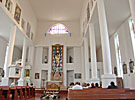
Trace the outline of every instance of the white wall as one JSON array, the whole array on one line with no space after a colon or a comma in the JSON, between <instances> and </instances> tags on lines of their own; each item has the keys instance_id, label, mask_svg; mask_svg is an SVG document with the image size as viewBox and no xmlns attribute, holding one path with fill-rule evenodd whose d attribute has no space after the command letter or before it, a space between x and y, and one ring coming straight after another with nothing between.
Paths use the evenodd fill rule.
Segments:
<instances>
[{"instance_id":1,"label":"white wall","mask_svg":"<svg viewBox=\"0 0 135 100\"><path fill-rule=\"evenodd\" d=\"M111 55L111 59L113 71L114 74L114 67L117 67L116 56L115 47L114 38L114 34L110 39L110 47Z\"/></svg>"},{"instance_id":2,"label":"white wall","mask_svg":"<svg viewBox=\"0 0 135 100\"><path fill-rule=\"evenodd\" d=\"M31 32L33 32L34 36L35 39L35 35L37 31L37 21L36 16L32 8L31 7L29 0L18 0L18 2L20 5L22 11L21 18L22 18L26 21L25 32L27 27L27 22L29 22L31 26Z\"/></svg>"},{"instance_id":3,"label":"white wall","mask_svg":"<svg viewBox=\"0 0 135 100\"><path fill-rule=\"evenodd\" d=\"M102 53L102 48L101 47L96 51L97 55L97 62L103 62Z\"/></svg>"},{"instance_id":4,"label":"white wall","mask_svg":"<svg viewBox=\"0 0 135 100\"><path fill-rule=\"evenodd\" d=\"M81 47L79 45L78 47L74 47L74 63L67 63L67 70L74 70L74 74L77 73L81 73L82 75L82 78L81 79L74 79L74 82L78 82L76 81L81 82L83 82L83 78L82 80L83 76L83 73L82 68L83 70L82 63L81 51ZM73 77L75 78L75 76Z\"/></svg>"},{"instance_id":5,"label":"white wall","mask_svg":"<svg viewBox=\"0 0 135 100\"><path fill-rule=\"evenodd\" d=\"M129 71L129 63L130 59L133 59L134 61L133 49L132 44L131 37L130 33L128 20L125 21L125 22L121 24L121 26L115 31L118 33L120 45L121 58L122 62L121 61L122 65L124 61L126 63L128 68L128 73ZM111 36L110 40L111 50L112 64L112 66L116 66L117 65L116 58L115 47L114 40L114 36L115 35Z\"/></svg>"},{"instance_id":6,"label":"white wall","mask_svg":"<svg viewBox=\"0 0 135 100\"><path fill-rule=\"evenodd\" d=\"M7 41L1 37L0 38L0 68L3 68L4 66L5 57L7 44Z\"/></svg>"},{"instance_id":7,"label":"white wall","mask_svg":"<svg viewBox=\"0 0 135 100\"><path fill-rule=\"evenodd\" d=\"M68 46L77 46L81 44L81 41L82 39L80 35L80 25L79 21L75 21L61 22L53 22L43 21L39 21L38 24L38 29L37 31L35 44L39 46L47 46L57 44L62 44ZM49 30L49 28L55 24L59 23L63 24L68 28L71 33L71 38L70 35L46 35L45 37L45 33Z\"/></svg>"},{"instance_id":8,"label":"white wall","mask_svg":"<svg viewBox=\"0 0 135 100\"><path fill-rule=\"evenodd\" d=\"M21 59L22 59L22 50L17 47L14 47L13 55L12 62L13 64L16 60Z\"/></svg>"},{"instance_id":9,"label":"white wall","mask_svg":"<svg viewBox=\"0 0 135 100\"><path fill-rule=\"evenodd\" d=\"M43 64L42 61L42 53L43 47L36 47L35 50L35 55L34 66L32 70L32 81L37 88L40 88L41 82L41 71L44 70L48 70L48 74L52 74L50 73L49 72L50 68L51 70L51 62L50 60L48 64ZM81 51L81 47L77 46L79 47L75 46L77 47L73 47L74 49L73 48L74 52L73 50L74 56L74 63L67 63L66 66L66 70L74 70L74 73L82 73L82 66ZM35 79L35 73L40 73L40 75L39 79ZM77 81L82 82L82 79L74 79L75 83ZM52 57L52 54L49 54L49 56L51 55Z\"/></svg>"},{"instance_id":10,"label":"white wall","mask_svg":"<svg viewBox=\"0 0 135 100\"><path fill-rule=\"evenodd\" d=\"M8 42L4 39L1 37L0 38L0 68L3 68L4 66L5 59L6 51L7 44ZM20 49L16 47L14 47L14 49L12 61L13 62L18 59L21 58L22 53Z\"/></svg>"},{"instance_id":11,"label":"white wall","mask_svg":"<svg viewBox=\"0 0 135 100\"><path fill-rule=\"evenodd\" d=\"M44 70L50 70L48 69L52 67L48 64L50 63L44 64L46 63L42 63L42 53L43 47L36 47L35 50L35 57L34 55L35 59L34 57L35 61L34 59L34 65L32 69L31 77L32 81L37 88L40 88L41 84L41 71ZM39 73L40 77L39 75L39 79L35 79L35 73ZM48 74L50 74L49 71ZM49 54L49 56L50 56L50 55Z\"/></svg>"}]
</instances>

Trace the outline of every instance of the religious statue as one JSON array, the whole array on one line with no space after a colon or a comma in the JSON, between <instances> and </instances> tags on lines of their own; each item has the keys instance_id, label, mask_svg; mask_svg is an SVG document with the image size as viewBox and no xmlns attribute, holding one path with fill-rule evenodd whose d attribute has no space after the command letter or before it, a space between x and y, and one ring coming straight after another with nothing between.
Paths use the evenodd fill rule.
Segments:
<instances>
[{"instance_id":1,"label":"religious statue","mask_svg":"<svg viewBox=\"0 0 135 100\"><path fill-rule=\"evenodd\" d=\"M73 59L70 55L69 57L69 63L72 63L72 59Z\"/></svg>"},{"instance_id":2,"label":"religious statue","mask_svg":"<svg viewBox=\"0 0 135 100\"><path fill-rule=\"evenodd\" d=\"M124 61L122 67L123 65L123 74L127 74L127 63L126 65Z\"/></svg>"},{"instance_id":3,"label":"religious statue","mask_svg":"<svg viewBox=\"0 0 135 100\"><path fill-rule=\"evenodd\" d=\"M115 65L114 70L114 74L117 76L118 75L117 71L117 67Z\"/></svg>"},{"instance_id":4,"label":"religious statue","mask_svg":"<svg viewBox=\"0 0 135 100\"><path fill-rule=\"evenodd\" d=\"M129 63L130 73L133 73L134 67L134 60L133 62L131 58Z\"/></svg>"},{"instance_id":5,"label":"religious statue","mask_svg":"<svg viewBox=\"0 0 135 100\"><path fill-rule=\"evenodd\" d=\"M48 63L47 55L46 57L45 55L44 63Z\"/></svg>"}]
</instances>

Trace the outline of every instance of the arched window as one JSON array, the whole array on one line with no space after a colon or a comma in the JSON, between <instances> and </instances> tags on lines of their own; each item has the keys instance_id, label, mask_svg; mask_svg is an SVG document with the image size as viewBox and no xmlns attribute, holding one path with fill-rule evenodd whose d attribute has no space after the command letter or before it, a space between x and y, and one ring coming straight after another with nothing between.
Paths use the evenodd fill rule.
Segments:
<instances>
[{"instance_id":1,"label":"arched window","mask_svg":"<svg viewBox=\"0 0 135 100\"><path fill-rule=\"evenodd\" d=\"M47 34L70 34L70 33L66 27L62 24L59 23L54 25L48 30Z\"/></svg>"}]
</instances>

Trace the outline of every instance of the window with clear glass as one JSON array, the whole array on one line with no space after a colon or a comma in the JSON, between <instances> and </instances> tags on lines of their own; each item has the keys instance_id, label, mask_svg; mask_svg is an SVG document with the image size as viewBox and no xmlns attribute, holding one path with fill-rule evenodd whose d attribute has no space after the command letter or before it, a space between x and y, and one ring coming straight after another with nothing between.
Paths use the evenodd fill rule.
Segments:
<instances>
[{"instance_id":1,"label":"window with clear glass","mask_svg":"<svg viewBox=\"0 0 135 100\"><path fill-rule=\"evenodd\" d=\"M134 54L134 58L135 56L135 30L134 23L132 19L131 20L130 18L129 23L130 30L132 43Z\"/></svg>"},{"instance_id":2,"label":"window with clear glass","mask_svg":"<svg viewBox=\"0 0 135 100\"><path fill-rule=\"evenodd\" d=\"M59 23L54 25L48 30L47 34L70 34L70 33L66 27L62 24Z\"/></svg>"},{"instance_id":3,"label":"window with clear glass","mask_svg":"<svg viewBox=\"0 0 135 100\"><path fill-rule=\"evenodd\" d=\"M120 77L124 76L123 75L122 71L123 73L122 67L121 56L120 47L118 34L116 33L114 37L115 48L116 54L117 68L118 76Z\"/></svg>"}]
</instances>

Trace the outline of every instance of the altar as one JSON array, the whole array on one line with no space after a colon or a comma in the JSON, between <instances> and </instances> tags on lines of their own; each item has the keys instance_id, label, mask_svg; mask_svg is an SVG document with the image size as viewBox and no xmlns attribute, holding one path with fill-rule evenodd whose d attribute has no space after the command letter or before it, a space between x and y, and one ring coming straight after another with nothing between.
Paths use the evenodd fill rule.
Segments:
<instances>
[{"instance_id":1,"label":"altar","mask_svg":"<svg viewBox=\"0 0 135 100\"><path fill-rule=\"evenodd\" d=\"M45 84L46 84L45 93L46 95L50 94L48 95L54 95L54 94L58 96L59 98L60 96L60 88L62 84L62 81L46 81Z\"/></svg>"}]
</instances>

